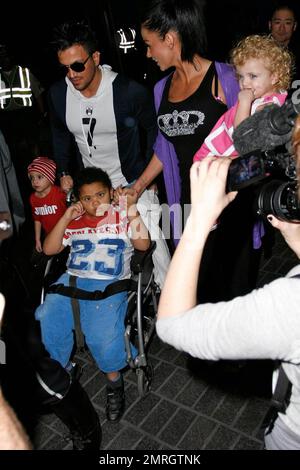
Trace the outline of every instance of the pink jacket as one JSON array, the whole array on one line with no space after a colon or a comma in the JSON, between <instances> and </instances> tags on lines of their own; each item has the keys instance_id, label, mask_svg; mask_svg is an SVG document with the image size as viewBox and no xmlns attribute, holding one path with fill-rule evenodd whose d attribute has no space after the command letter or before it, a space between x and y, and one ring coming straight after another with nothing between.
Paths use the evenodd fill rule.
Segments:
<instances>
[{"instance_id":1,"label":"pink jacket","mask_svg":"<svg viewBox=\"0 0 300 470\"><path fill-rule=\"evenodd\" d=\"M198 161L208 156L215 156L219 157L228 156L239 156L233 144L232 136L234 129L233 125L235 116L237 111L238 103L237 103L221 116L200 148L196 153L194 157L194 161ZM281 106L286 99L288 93L282 92L284 93L276 93L257 99L252 103L251 110L251 115L254 114L259 106L269 103Z\"/></svg>"}]
</instances>

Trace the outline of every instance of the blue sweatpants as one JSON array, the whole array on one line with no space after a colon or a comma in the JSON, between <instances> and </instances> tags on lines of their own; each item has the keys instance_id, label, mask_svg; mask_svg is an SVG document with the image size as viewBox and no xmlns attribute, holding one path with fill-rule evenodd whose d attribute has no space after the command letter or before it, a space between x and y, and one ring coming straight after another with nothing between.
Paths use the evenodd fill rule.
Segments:
<instances>
[{"instance_id":1,"label":"blue sweatpants","mask_svg":"<svg viewBox=\"0 0 300 470\"><path fill-rule=\"evenodd\" d=\"M124 321L127 305L127 292L121 292L102 300L94 301L79 300L81 328L85 336L86 343L99 368L105 373L119 370L127 366L124 335L125 328ZM36 319L40 321L43 342L51 357L61 363L64 368L68 364L74 343L73 335L74 323L71 302L71 298L56 294L48 294L43 304L39 306L35 313ZM107 285L114 281L109 281L81 278L77 277L77 287L89 291L99 290L103 291ZM57 282L69 286L69 274L64 273ZM132 345L133 356L136 356L136 351Z\"/></svg>"}]
</instances>

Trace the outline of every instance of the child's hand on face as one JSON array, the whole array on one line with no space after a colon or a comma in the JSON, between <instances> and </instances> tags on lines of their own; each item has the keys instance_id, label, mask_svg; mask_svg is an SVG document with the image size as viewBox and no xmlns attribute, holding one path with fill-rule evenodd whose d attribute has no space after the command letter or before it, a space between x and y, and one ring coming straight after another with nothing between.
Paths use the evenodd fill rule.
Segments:
<instances>
[{"instance_id":1,"label":"child's hand on face","mask_svg":"<svg viewBox=\"0 0 300 470\"><path fill-rule=\"evenodd\" d=\"M249 88L250 89L246 88L248 89L244 89L239 92L238 97L239 104L249 105L250 106L255 99L255 95L253 90Z\"/></svg>"},{"instance_id":2,"label":"child's hand on face","mask_svg":"<svg viewBox=\"0 0 300 470\"><path fill-rule=\"evenodd\" d=\"M79 201L74 204L71 205L66 211L64 215L65 218L70 221L75 219L79 217L85 213L85 211L81 203Z\"/></svg>"}]
</instances>

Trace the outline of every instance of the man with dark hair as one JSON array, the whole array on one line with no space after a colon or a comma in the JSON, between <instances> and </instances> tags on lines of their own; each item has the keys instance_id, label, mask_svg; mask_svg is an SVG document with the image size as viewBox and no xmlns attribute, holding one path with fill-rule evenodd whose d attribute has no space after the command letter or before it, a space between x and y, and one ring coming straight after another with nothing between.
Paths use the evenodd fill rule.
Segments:
<instances>
[{"instance_id":1,"label":"man with dark hair","mask_svg":"<svg viewBox=\"0 0 300 470\"><path fill-rule=\"evenodd\" d=\"M271 18L269 22L269 27L271 34L276 41L281 45L288 47L293 34L297 27L297 23L294 11L290 7L286 5L282 5L277 7L273 12Z\"/></svg>"},{"instance_id":2,"label":"man with dark hair","mask_svg":"<svg viewBox=\"0 0 300 470\"><path fill-rule=\"evenodd\" d=\"M57 162L58 172L62 189L68 191L74 183L69 173L71 157L71 141L75 139L79 166L89 166L100 167L107 172L112 182L113 188L129 186L141 175L153 153L153 144L157 133L156 118L151 93L138 83L112 71L110 66L100 66L100 53L97 48L97 42L94 34L87 25L82 22L61 24L55 29L53 45L56 49L59 62L65 68L66 78L59 81L52 86L49 93L50 108L53 136L54 158ZM138 202L143 205L141 213L153 239L158 243L153 257L155 268L155 279L162 287L169 262L169 256L167 246L160 233L158 225L159 219L159 209L157 198L153 191L145 191ZM146 135L146 150L142 152L139 132L142 127Z\"/></svg>"},{"instance_id":3,"label":"man with dark hair","mask_svg":"<svg viewBox=\"0 0 300 470\"><path fill-rule=\"evenodd\" d=\"M299 78L300 69L298 47L295 40L295 32L297 28L297 23L296 14L293 8L287 4L281 4L283 5L278 5L271 15L268 25L269 26L269 30L272 36L278 44L289 49L293 53L295 60L295 78Z\"/></svg>"}]
</instances>

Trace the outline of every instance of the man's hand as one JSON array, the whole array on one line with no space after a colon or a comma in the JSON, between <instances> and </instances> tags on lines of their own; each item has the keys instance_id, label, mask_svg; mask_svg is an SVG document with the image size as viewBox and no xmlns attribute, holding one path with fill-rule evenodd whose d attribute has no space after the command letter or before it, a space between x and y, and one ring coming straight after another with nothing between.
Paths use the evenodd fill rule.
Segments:
<instances>
[{"instance_id":1,"label":"man's hand","mask_svg":"<svg viewBox=\"0 0 300 470\"><path fill-rule=\"evenodd\" d=\"M205 224L205 229L210 230L220 214L223 210L236 197L237 191L233 192L225 193L225 187L229 166L232 160L229 158L221 158L207 157L200 162L196 162L192 165L190 173L191 189L191 201L192 205L190 217L196 227Z\"/></svg>"},{"instance_id":2,"label":"man's hand","mask_svg":"<svg viewBox=\"0 0 300 470\"><path fill-rule=\"evenodd\" d=\"M62 176L60 179L60 185L62 190L67 193L69 191L73 188L73 180L71 176L69 175L65 175L67 176Z\"/></svg>"}]
</instances>

